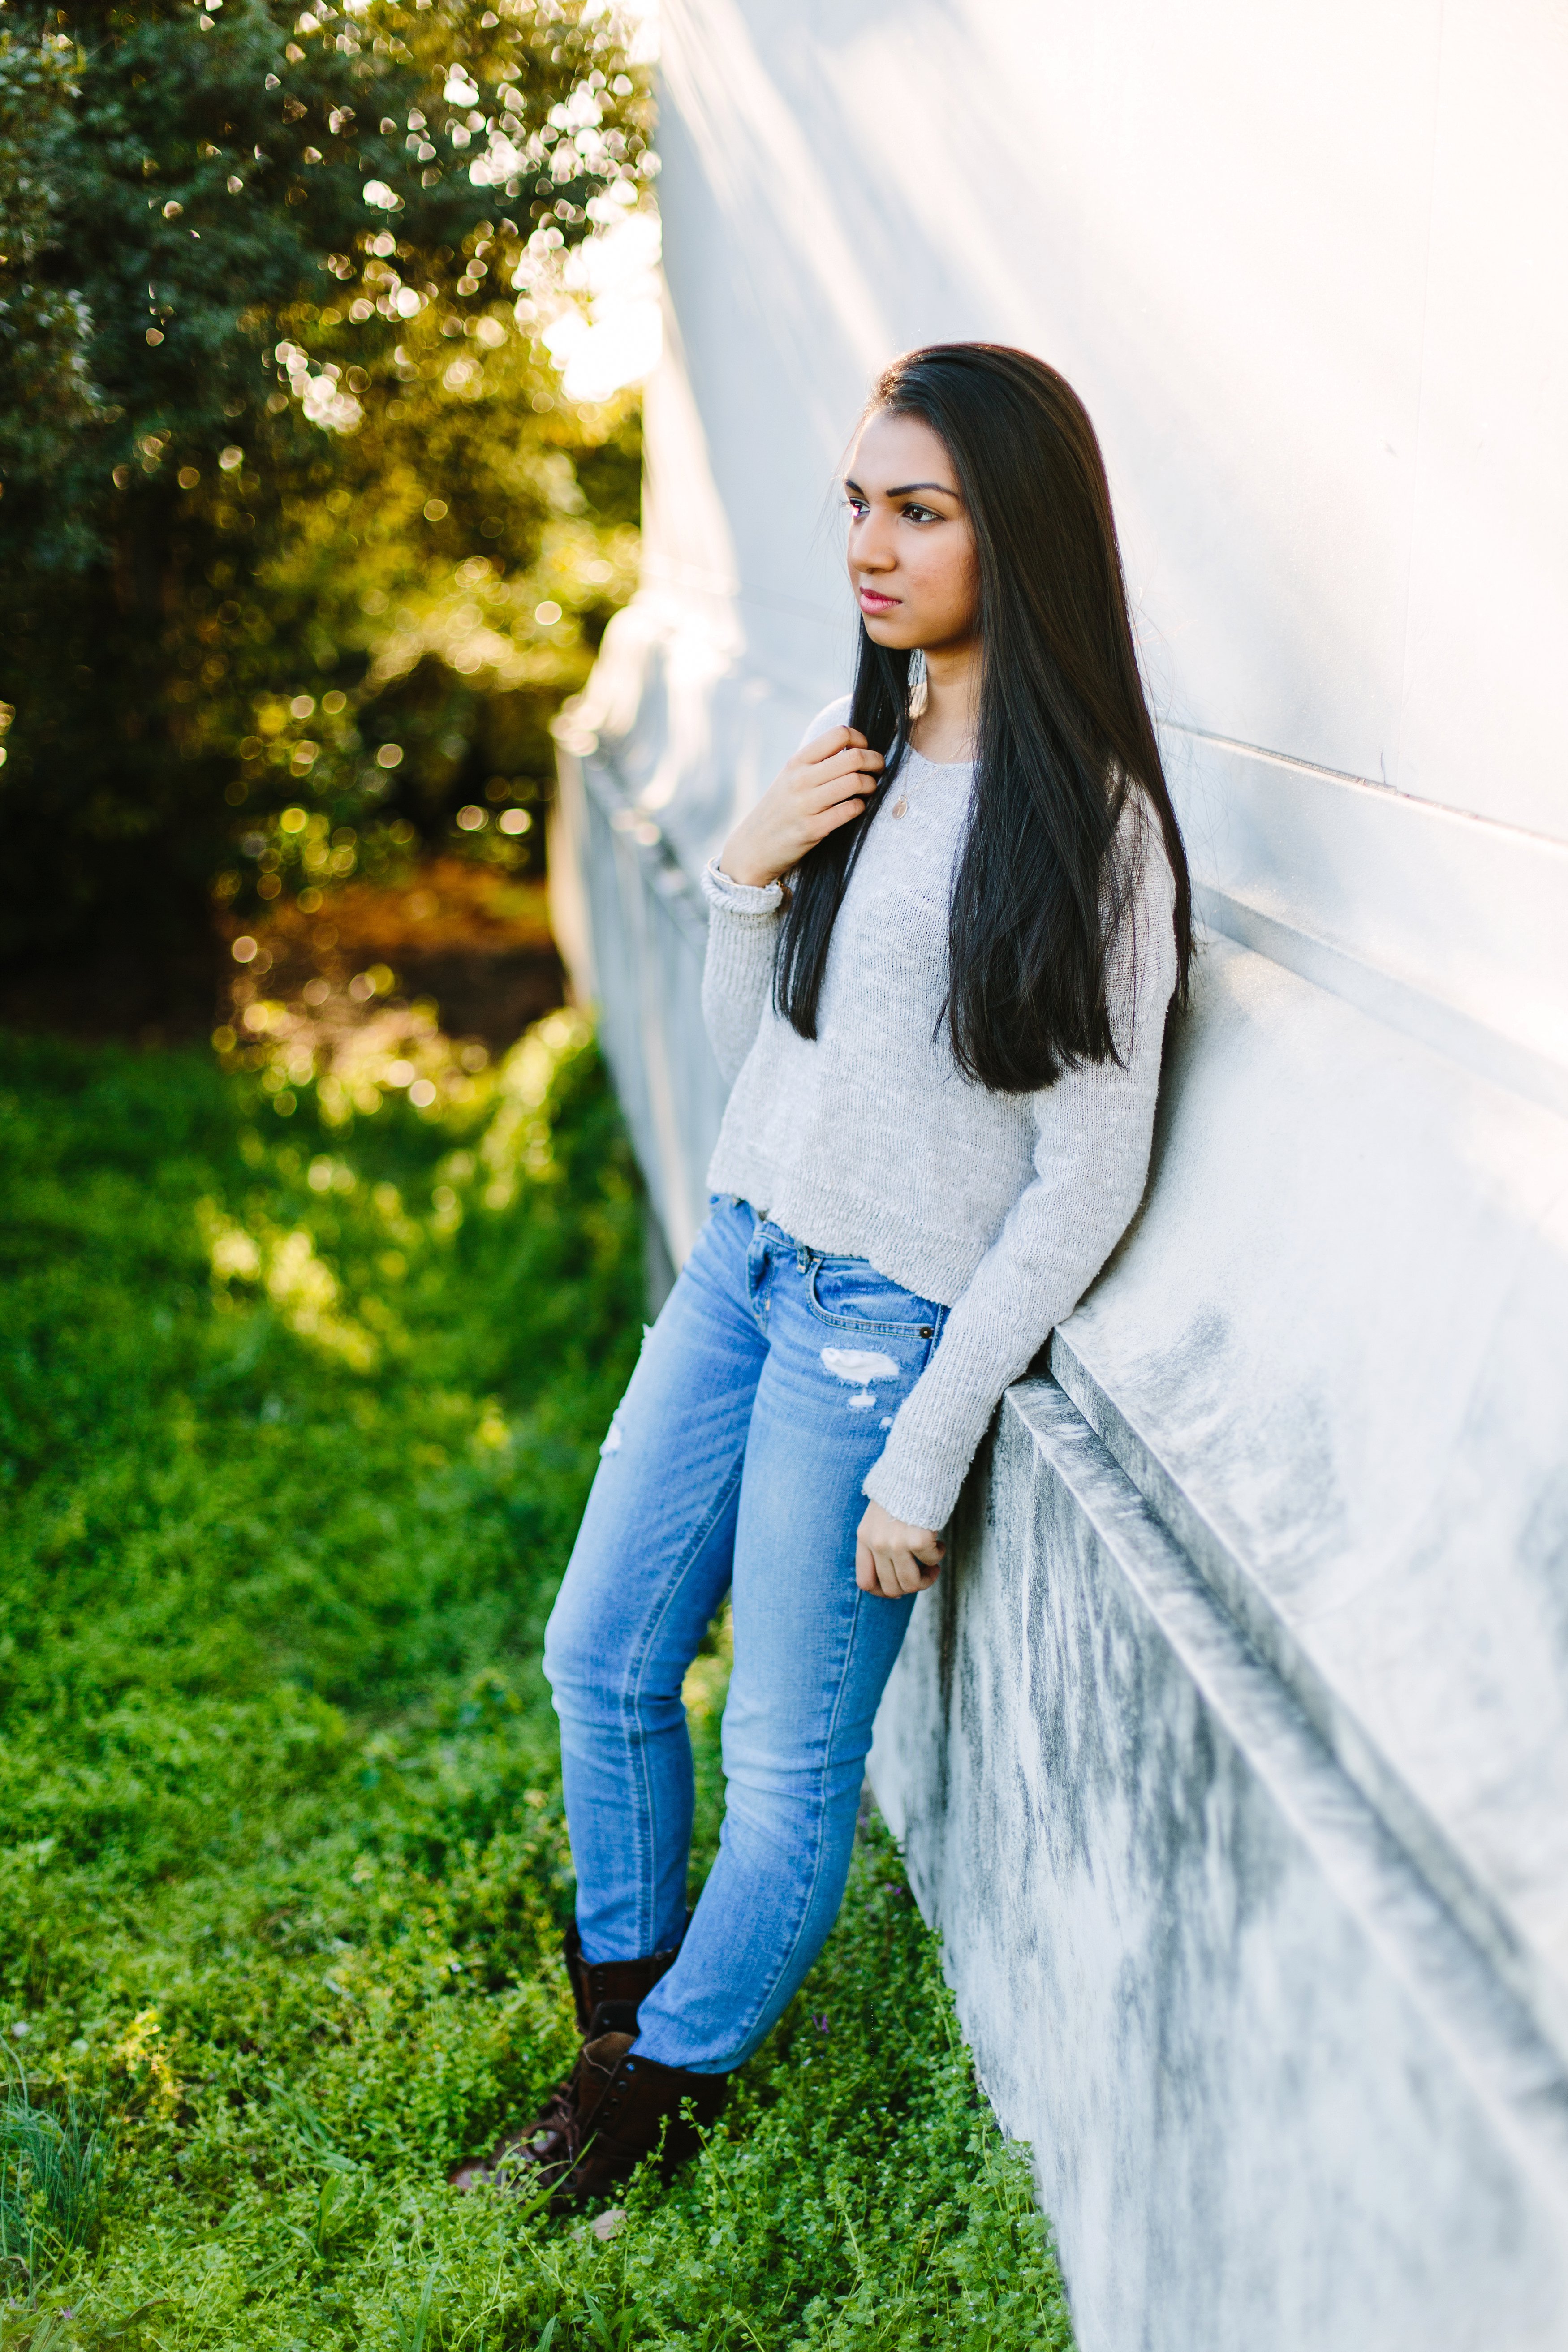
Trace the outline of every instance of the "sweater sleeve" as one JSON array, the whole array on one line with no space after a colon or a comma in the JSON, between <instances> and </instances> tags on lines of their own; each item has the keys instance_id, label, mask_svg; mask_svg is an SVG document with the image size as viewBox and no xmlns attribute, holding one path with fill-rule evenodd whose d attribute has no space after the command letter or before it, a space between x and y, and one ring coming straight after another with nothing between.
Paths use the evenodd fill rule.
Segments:
<instances>
[{"instance_id":1,"label":"sweater sleeve","mask_svg":"<svg viewBox=\"0 0 1568 2352\"><path fill-rule=\"evenodd\" d=\"M703 869L702 885L710 908L710 926L701 993L704 1024L725 1084L732 1086L756 1038L771 996L777 931L784 894L778 882L757 887L739 884L723 873L716 857ZM851 698L843 696L816 714L802 736L800 748L830 727L846 724Z\"/></svg>"},{"instance_id":2,"label":"sweater sleeve","mask_svg":"<svg viewBox=\"0 0 1568 2352\"><path fill-rule=\"evenodd\" d=\"M947 1319L937 1350L896 1416L884 1452L864 1481L865 1493L906 1524L939 1530L952 1516L966 1472L1005 1389L1024 1372L1057 1324L1066 1319L1108 1258L1138 1208L1147 1176L1161 1068L1165 1016L1176 978L1173 874L1152 824L1146 828L1137 884L1111 959L1108 985L1112 1031L1121 1060L1079 1065L1034 1097L1036 1171Z\"/></svg>"},{"instance_id":3,"label":"sweater sleeve","mask_svg":"<svg viewBox=\"0 0 1568 2352\"><path fill-rule=\"evenodd\" d=\"M740 885L723 874L715 858L703 869L702 886L710 906L710 924L701 993L704 1024L725 1083L732 1085L757 1035L772 989L775 944L783 892L777 882L760 887Z\"/></svg>"}]
</instances>

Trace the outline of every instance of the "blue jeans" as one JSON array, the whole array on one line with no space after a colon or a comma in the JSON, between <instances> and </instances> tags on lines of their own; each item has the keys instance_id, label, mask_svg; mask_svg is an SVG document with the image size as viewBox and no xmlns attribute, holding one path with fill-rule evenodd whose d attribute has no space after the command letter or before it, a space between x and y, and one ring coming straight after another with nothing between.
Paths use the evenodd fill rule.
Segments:
<instances>
[{"instance_id":1,"label":"blue jeans","mask_svg":"<svg viewBox=\"0 0 1568 2352\"><path fill-rule=\"evenodd\" d=\"M678 1961L640 2006L638 2053L697 2072L725 2072L750 2057L782 2013L824 1942L843 1896L873 1719L913 1605L861 1592L853 1575L862 1481L884 1446L886 1427L937 1346L947 1309L905 1292L862 1260L818 1255L733 1200L719 1200L651 1333L613 1423L546 1639L545 1665L560 1721L566 1811L578 1882L577 1924L588 1960L626 1959L682 1945ZM694 1789L682 1679L727 1589L732 1593L734 1664L721 1732L727 1804L719 1853L682 1943Z\"/></svg>"}]
</instances>

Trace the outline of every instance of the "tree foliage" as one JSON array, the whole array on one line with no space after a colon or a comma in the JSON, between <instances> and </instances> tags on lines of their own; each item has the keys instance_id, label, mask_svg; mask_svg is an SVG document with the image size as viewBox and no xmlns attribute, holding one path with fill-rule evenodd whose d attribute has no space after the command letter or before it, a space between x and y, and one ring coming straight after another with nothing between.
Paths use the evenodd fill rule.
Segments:
<instances>
[{"instance_id":1,"label":"tree foliage","mask_svg":"<svg viewBox=\"0 0 1568 2352\"><path fill-rule=\"evenodd\" d=\"M603 530L635 519L635 430L626 409L573 410L532 333L570 249L635 206L648 170L646 87L626 66L615 18L591 0L322 0L301 14L273 0L148 0L105 7L6 0L0 36L0 626L7 650L0 957L75 940L125 900L188 928L216 870L247 888L230 841L304 792L356 838L439 824L488 757L498 634L506 646L513 765L542 767L541 713L609 610L620 580ZM466 686L452 661L458 608L479 653ZM401 630L403 662L376 657ZM445 598L447 628L422 627Z\"/></svg>"}]
</instances>

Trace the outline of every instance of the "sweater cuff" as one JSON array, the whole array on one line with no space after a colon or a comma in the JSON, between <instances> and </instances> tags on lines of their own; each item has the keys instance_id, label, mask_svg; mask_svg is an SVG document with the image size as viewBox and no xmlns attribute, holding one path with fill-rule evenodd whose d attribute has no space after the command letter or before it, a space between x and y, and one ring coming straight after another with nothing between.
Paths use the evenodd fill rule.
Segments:
<instances>
[{"instance_id":1,"label":"sweater cuff","mask_svg":"<svg viewBox=\"0 0 1568 2352\"><path fill-rule=\"evenodd\" d=\"M896 1418L883 1452L863 1481L862 1492L903 1523L940 1532L951 1517L986 1422L973 1429L935 1428L908 1413L908 1407Z\"/></svg>"},{"instance_id":2,"label":"sweater cuff","mask_svg":"<svg viewBox=\"0 0 1568 2352\"><path fill-rule=\"evenodd\" d=\"M776 881L762 887L739 884L723 872L715 856L703 867L701 877L703 889L710 904L731 913L765 917L777 911L783 901L782 886Z\"/></svg>"},{"instance_id":3,"label":"sweater cuff","mask_svg":"<svg viewBox=\"0 0 1568 2352\"><path fill-rule=\"evenodd\" d=\"M864 1480L862 1492L904 1523L939 1531L951 1518L973 1459L994 1417L1003 1391L1018 1373L1017 1351L984 1343L968 1329L950 1324L929 1365L894 1418L883 1453Z\"/></svg>"},{"instance_id":4,"label":"sweater cuff","mask_svg":"<svg viewBox=\"0 0 1568 2352\"><path fill-rule=\"evenodd\" d=\"M890 1443L863 1482L862 1492L903 1524L939 1532L946 1526L955 1509L973 1455L963 1457L945 1448L942 1453Z\"/></svg>"}]
</instances>

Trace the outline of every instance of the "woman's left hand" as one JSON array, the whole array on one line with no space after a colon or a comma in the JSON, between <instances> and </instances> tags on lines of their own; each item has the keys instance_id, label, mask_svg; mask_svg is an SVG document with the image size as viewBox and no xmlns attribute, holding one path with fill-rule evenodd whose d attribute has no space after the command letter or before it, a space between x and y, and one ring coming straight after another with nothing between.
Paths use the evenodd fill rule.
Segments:
<instances>
[{"instance_id":1,"label":"woman's left hand","mask_svg":"<svg viewBox=\"0 0 1568 2352\"><path fill-rule=\"evenodd\" d=\"M899 1521L873 1500L858 1524L855 1578L860 1590L891 1599L927 1590L937 1579L946 1549L938 1533Z\"/></svg>"}]
</instances>

